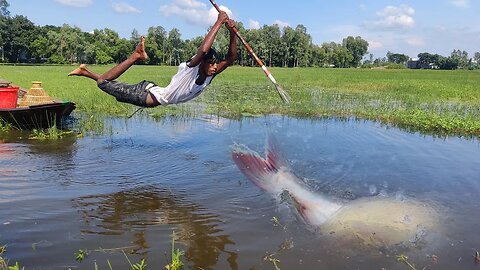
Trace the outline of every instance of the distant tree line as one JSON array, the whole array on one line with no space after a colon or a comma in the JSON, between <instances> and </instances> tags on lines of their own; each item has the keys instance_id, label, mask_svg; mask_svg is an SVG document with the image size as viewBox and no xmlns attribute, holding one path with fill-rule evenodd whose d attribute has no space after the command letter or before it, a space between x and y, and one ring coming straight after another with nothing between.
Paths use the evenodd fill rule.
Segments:
<instances>
[{"instance_id":1,"label":"distant tree line","mask_svg":"<svg viewBox=\"0 0 480 270\"><path fill-rule=\"evenodd\" d=\"M14 63L52 63L57 64L74 63L107 64L120 62L127 58L134 48L138 41L140 36L137 30L133 30L129 39L121 38L118 33L110 29L97 29L90 33L82 32L80 28L66 24L62 26L37 26L26 17L21 15L11 16L8 11L8 1L0 0L0 48L1 52L0 61ZM242 24L238 23L237 27L242 35L254 49L256 53L268 66L283 67L321 67L325 66L344 67L357 67L361 65L362 57L368 52L368 42L359 37L347 36L340 45L333 42L320 45L313 44L312 39L305 26L299 24L296 28L288 27L282 29L277 25L266 25L259 29L245 29ZM146 50L150 58L147 64L158 65L177 65L193 56L204 37L183 40L180 31L175 28L168 31L161 26L149 27L146 36ZM229 38L229 33L225 27L218 34L214 46L222 57L227 53ZM239 51L236 64L247 66L257 65L244 47L239 44Z\"/></svg>"},{"instance_id":2,"label":"distant tree line","mask_svg":"<svg viewBox=\"0 0 480 270\"><path fill-rule=\"evenodd\" d=\"M118 63L126 59L130 54L139 40L140 34L134 28L129 39L121 38L118 33L110 29L95 29L92 33L83 32L80 28L66 24L62 26L37 26L26 17L21 15L11 16L8 10L9 5L6 0L0 0L0 62L19 63L40 63L63 64L77 63L98 64ZM394 64L404 67L411 57L403 54L388 52L386 57L374 59L372 53L368 59L363 58L368 52L368 42L360 37L347 36L341 43L330 42L319 45L313 44L312 37L308 34L305 26L299 24L296 28L288 27L282 29L277 25L265 25L259 29L245 29L242 23L238 23L236 27L267 66L282 67L337 67L344 68L364 66L381 66L387 64ZM193 56L204 36L183 40L179 29L174 28L168 31L161 26L149 27L146 36L146 50L150 58L146 63L152 65L177 65ZM417 56L422 64L441 69L472 68L479 68L480 53L475 53L473 58L468 59L468 55L465 51L455 50L450 57L444 57L437 54L422 53ZM229 38L229 32L225 27L218 33L214 46L222 58L227 53ZM239 43L236 64L244 66L253 66L257 63Z\"/></svg>"},{"instance_id":3,"label":"distant tree line","mask_svg":"<svg viewBox=\"0 0 480 270\"><path fill-rule=\"evenodd\" d=\"M432 54L427 52L419 53L415 59L410 58L408 55L397 53L387 52L386 57L373 60L373 55L370 55L370 59L363 62L363 66L382 66L390 64L397 64L403 66L412 68L435 69L447 70L464 69L480 69L480 52L474 52L473 57L469 57L467 52L465 51L454 49L450 55L446 57L438 54Z\"/></svg>"}]
</instances>

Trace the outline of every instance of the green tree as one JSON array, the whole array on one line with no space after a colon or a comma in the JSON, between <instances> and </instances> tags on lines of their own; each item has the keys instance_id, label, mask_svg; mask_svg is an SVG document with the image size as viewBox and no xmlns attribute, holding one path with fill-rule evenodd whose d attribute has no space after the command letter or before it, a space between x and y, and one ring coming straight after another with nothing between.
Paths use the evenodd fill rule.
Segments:
<instances>
[{"instance_id":1,"label":"green tree","mask_svg":"<svg viewBox=\"0 0 480 270\"><path fill-rule=\"evenodd\" d=\"M327 54L324 48L317 45L313 45L312 50L312 66L317 67L322 67L326 66L327 62Z\"/></svg>"},{"instance_id":2,"label":"green tree","mask_svg":"<svg viewBox=\"0 0 480 270\"><path fill-rule=\"evenodd\" d=\"M83 55L81 60L79 60L80 62L85 63L90 63L88 64L96 63L96 48L94 44L89 42L87 42L84 47Z\"/></svg>"},{"instance_id":3,"label":"green tree","mask_svg":"<svg viewBox=\"0 0 480 270\"><path fill-rule=\"evenodd\" d=\"M4 42L5 36L7 33L7 27L6 18L2 16L0 16L0 42L1 58L2 63L5 59L4 52Z\"/></svg>"},{"instance_id":4,"label":"green tree","mask_svg":"<svg viewBox=\"0 0 480 270\"><path fill-rule=\"evenodd\" d=\"M262 59L264 55L263 55L266 50L264 40L262 39L261 32L262 34L261 29L249 29L243 37L245 38L248 43L252 48L256 55ZM257 64L256 63L253 57L247 57L248 61L247 59L246 65L250 66L254 66Z\"/></svg>"},{"instance_id":5,"label":"green tree","mask_svg":"<svg viewBox=\"0 0 480 270\"><path fill-rule=\"evenodd\" d=\"M404 64L409 60L409 56L408 56L404 54L397 53L393 53L389 51L386 56L387 56L388 62L393 63L400 64Z\"/></svg>"},{"instance_id":6,"label":"green tree","mask_svg":"<svg viewBox=\"0 0 480 270\"><path fill-rule=\"evenodd\" d=\"M480 67L480 52L475 52L473 58L473 68L475 69L479 69Z\"/></svg>"},{"instance_id":7,"label":"green tree","mask_svg":"<svg viewBox=\"0 0 480 270\"><path fill-rule=\"evenodd\" d=\"M295 58L295 62L294 66L297 67L301 66L306 67L304 66L309 66L311 53L312 40L311 36L307 32L307 28L303 25L298 25L295 29L295 47L294 52Z\"/></svg>"},{"instance_id":8,"label":"green tree","mask_svg":"<svg viewBox=\"0 0 480 270\"><path fill-rule=\"evenodd\" d=\"M349 51L352 57L351 58L350 62L349 62L347 67L358 67L364 55L368 53L368 45L369 45L367 41L358 36L354 38L353 36L348 36L347 38L343 39L342 45Z\"/></svg>"},{"instance_id":9,"label":"green tree","mask_svg":"<svg viewBox=\"0 0 480 270\"><path fill-rule=\"evenodd\" d=\"M140 35L141 36L138 31L139 30L133 29L131 34L130 39L131 47L134 48L135 48L135 47L138 43L140 39Z\"/></svg>"},{"instance_id":10,"label":"green tree","mask_svg":"<svg viewBox=\"0 0 480 270\"><path fill-rule=\"evenodd\" d=\"M117 32L107 28L101 30L97 29L93 30L93 35L95 47L95 51L96 59L98 64L104 64L116 62L118 63L122 61L128 57L131 52L131 43L125 40L121 40Z\"/></svg>"},{"instance_id":11,"label":"green tree","mask_svg":"<svg viewBox=\"0 0 480 270\"><path fill-rule=\"evenodd\" d=\"M96 53L96 60L98 64L108 64L113 62L113 58L106 52L103 50L97 50Z\"/></svg>"},{"instance_id":12,"label":"green tree","mask_svg":"<svg viewBox=\"0 0 480 270\"><path fill-rule=\"evenodd\" d=\"M244 65L245 65L249 58L251 58L250 54L249 53L243 45L240 40L238 40L237 49L237 56L236 63L243 66ZM241 22L237 22L236 27L242 37L246 37L246 35L247 31Z\"/></svg>"},{"instance_id":13,"label":"green tree","mask_svg":"<svg viewBox=\"0 0 480 270\"><path fill-rule=\"evenodd\" d=\"M295 32L295 30L289 26L288 26L283 29L282 42L282 48L281 52L283 56L283 62L282 66L285 67L293 67L295 63L295 55L294 57L296 47Z\"/></svg>"},{"instance_id":14,"label":"green tree","mask_svg":"<svg viewBox=\"0 0 480 270\"><path fill-rule=\"evenodd\" d=\"M184 43L184 57L181 59L187 60L194 56L196 53L199 46L200 48L200 46L203 41L203 37L199 36L198 37L188 40L187 39Z\"/></svg>"},{"instance_id":15,"label":"green tree","mask_svg":"<svg viewBox=\"0 0 480 270\"><path fill-rule=\"evenodd\" d=\"M5 0L0 0L0 17L9 17L10 15L9 9L8 11L9 3Z\"/></svg>"},{"instance_id":16,"label":"green tree","mask_svg":"<svg viewBox=\"0 0 480 270\"><path fill-rule=\"evenodd\" d=\"M183 52L183 41L182 41L180 32L177 28L173 28L168 34L168 43L167 41L168 47L168 64L171 65L177 65L181 63L182 61L181 56Z\"/></svg>"},{"instance_id":17,"label":"green tree","mask_svg":"<svg viewBox=\"0 0 480 270\"><path fill-rule=\"evenodd\" d=\"M165 63L166 54L167 40L167 33L165 29L161 26L151 27L148 30L146 45L146 49L149 56L149 63L154 64L161 64Z\"/></svg>"},{"instance_id":18,"label":"green tree","mask_svg":"<svg viewBox=\"0 0 480 270\"><path fill-rule=\"evenodd\" d=\"M467 68L468 64L468 53L465 51L457 50L453 50L453 51L450 56L452 58L453 62L455 62L457 63L459 68Z\"/></svg>"},{"instance_id":19,"label":"green tree","mask_svg":"<svg viewBox=\"0 0 480 270\"><path fill-rule=\"evenodd\" d=\"M66 61L70 63L78 62L84 58L85 44L84 36L80 28L76 27L72 27L65 23L60 29L61 40L60 41L60 45L63 51L63 55Z\"/></svg>"},{"instance_id":20,"label":"green tree","mask_svg":"<svg viewBox=\"0 0 480 270\"><path fill-rule=\"evenodd\" d=\"M343 46L337 46L337 47L334 51L331 57L332 61L335 65L337 67L344 68L351 67L352 62L354 58L350 51L346 48Z\"/></svg>"},{"instance_id":21,"label":"green tree","mask_svg":"<svg viewBox=\"0 0 480 270\"><path fill-rule=\"evenodd\" d=\"M11 62L26 62L30 59L31 55L31 50L30 45L35 39L37 35L37 29L33 23L24 16L16 16L11 18L7 18L6 23L6 27L3 38L3 45L5 57Z\"/></svg>"},{"instance_id":22,"label":"green tree","mask_svg":"<svg viewBox=\"0 0 480 270\"><path fill-rule=\"evenodd\" d=\"M114 47L114 56L115 62L119 63L125 60L129 57L132 52L131 44L128 40L119 38L116 42L115 46Z\"/></svg>"},{"instance_id":23,"label":"green tree","mask_svg":"<svg viewBox=\"0 0 480 270\"><path fill-rule=\"evenodd\" d=\"M4 50L4 40L8 30L7 29L7 20L10 16L10 12L8 11L9 3L5 0L1 0L0 3L0 41L1 61L5 61Z\"/></svg>"},{"instance_id":24,"label":"green tree","mask_svg":"<svg viewBox=\"0 0 480 270\"><path fill-rule=\"evenodd\" d=\"M329 42L331 43L324 43L322 44L322 48L325 52L326 58L325 66L334 67L338 67L342 68L349 67L353 57L346 47L343 46L334 42Z\"/></svg>"},{"instance_id":25,"label":"green tree","mask_svg":"<svg viewBox=\"0 0 480 270\"><path fill-rule=\"evenodd\" d=\"M459 64L457 59L454 57L441 57L439 61L439 65L440 69L445 70L453 70L457 69Z\"/></svg>"},{"instance_id":26,"label":"green tree","mask_svg":"<svg viewBox=\"0 0 480 270\"><path fill-rule=\"evenodd\" d=\"M65 58L63 57L62 52L63 51L59 46L61 38L59 29L58 31L52 29L52 30L48 31L47 34L48 46L47 50L49 53L48 59L48 63L51 63L60 64L65 62Z\"/></svg>"},{"instance_id":27,"label":"green tree","mask_svg":"<svg viewBox=\"0 0 480 270\"><path fill-rule=\"evenodd\" d=\"M480 52L475 52L474 55L473 59L478 62L480 62Z\"/></svg>"},{"instance_id":28,"label":"green tree","mask_svg":"<svg viewBox=\"0 0 480 270\"><path fill-rule=\"evenodd\" d=\"M72 27L67 24L65 24L60 27L47 26L40 29L41 35L32 44L36 56L48 57L50 63L65 63L84 62L85 58L85 47L88 42L86 38L86 33L82 32L80 28L76 27ZM47 43L41 38L43 36L47 37ZM46 48L42 48L45 44Z\"/></svg>"},{"instance_id":29,"label":"green tree","mask_svg":"<svg viewBox=\"0 0 480 270\"><path fill-rule=\"evenodd\" d=\"M279 26L276 24L272 26L264 26L261 31L263 33L261 34L264 39L263 42L265 45L265 53L264 51L266 66L281 66L281 56L282 56L280 48L282 43L281 36L281 32Z\"/></svg>"},{"instance_id":30,"label":"green tree","mask_svg":"<svg viewBox=\"0 0 480 270\"><path fill-rule=\"evenodd\" d=\"M440 59L443 57L437 54L431 54L427 52L426 52L418 54L418 56L419 60L423 67L426 67L430 65L439 66L440 64Z\"/></svg>"},{"instance_id":31,"label":"green tree","mask_svg":"<svg viewBox=\"0 0 480 270\"><path fill-rule=\"evenodd\" d=\"M47 58L49 51L48 46L49 42L46 36L38 36L31 44L32 56L35 58L37 62L43 62L45 58Z\"/></svg>"}]
</instances>

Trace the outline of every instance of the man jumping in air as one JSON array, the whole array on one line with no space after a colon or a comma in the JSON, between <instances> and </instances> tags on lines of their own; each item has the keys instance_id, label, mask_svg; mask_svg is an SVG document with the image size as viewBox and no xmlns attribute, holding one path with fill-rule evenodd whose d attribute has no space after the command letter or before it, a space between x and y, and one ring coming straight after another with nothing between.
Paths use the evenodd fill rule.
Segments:
<instances>
[{"instance_id":1,"label":"man jumping in air","mask_svg":"<svg viewBox=\"0 0 480 270\"><path fill-rule=\"evenodd\" d=\"M186 102L198 96L211 82L214 77L223 71L232 64L237 55L237 41L235 33L232 29L236 26L234 21L229 19L226 13L221 11L218 16L217 20L203 40L195 55L188 61L180 64L177 72L172 78L170 84L165 87L161 87L152 82L146 81L142 81L136 84L128 84L116 81L115 80L134 64L138 60L144 61L149 58L145 51L144 42L144 37L142 36L134 52L124 61L103 74L97 74L92 72L87 69L85 63L68 74L70 76L82 76L95 80L100 88L105 92L115 97L118 101L132 104L143 107L152 107L160 105L174 104ZM217 34L223 23L230 30L230 39L229 48L226 59L218 61L216 50L211 48Z\"/></svg>"}]
</instances>

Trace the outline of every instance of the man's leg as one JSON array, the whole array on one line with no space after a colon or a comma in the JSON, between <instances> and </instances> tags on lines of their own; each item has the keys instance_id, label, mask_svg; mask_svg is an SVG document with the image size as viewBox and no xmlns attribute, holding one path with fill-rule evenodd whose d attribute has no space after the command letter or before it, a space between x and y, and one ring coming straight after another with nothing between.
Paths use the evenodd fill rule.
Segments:
<instances>
[{"instance_id":1,"label":"man's leg","mask_svg":"<svg viewBox=\"0 0 480 270\"><path fill-rule=\"evenodd\" d=\"M143 61L149 58L145 51L144 41L144 37L142 36L139 43L136 48L134 52L124 61L111 69L105 73L101 75L92 72L88 70L84 64L80 65L80 67L74 70L67 75L72 76L82 76L90 78L97 81L99 83L104 80L112 81L116 79L135 63L136 61L141 60Z\"/></svg>"},{"instance_id":2,"label":"man's leg","mask_svg":"<svg viewBox=\"0 0 480 270\"><path fill-rule=\"evenodd\" d=\"M148 91L147 86L150 82L145 81L135 84L126 84L115 80L134 64L137 60L145 60L149 58L145 51L144 44L144 37L142 36L139 43L134 51L129 58L124 61L103 74L99 75L88 70L84 64L80 65L80 67L74 70L67 75L72 76L81 76L93 79L93 80L97 81L98 87L107 93L115 97L118 101L132 104L144 107L150 107L160 105L151 96Z\"/></svg>"},{"instance_id":3,"label":"man's leg","mask_svg":"<svg viewBox=\"0 0 480 270\"><path fill-rule=\"evenodd\" d=\"M78 68L69 73L68 76L81 76L85 77L90 78L96 81L100 78L100 75L92 72L87 69L85 64L81 64Z\"/></svg>"}]
</instances>

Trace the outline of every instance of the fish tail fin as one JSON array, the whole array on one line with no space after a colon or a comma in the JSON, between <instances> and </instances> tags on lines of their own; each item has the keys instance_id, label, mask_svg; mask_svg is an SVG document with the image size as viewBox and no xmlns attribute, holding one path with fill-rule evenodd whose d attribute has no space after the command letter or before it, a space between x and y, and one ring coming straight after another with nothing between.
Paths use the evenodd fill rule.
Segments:
<instances>
[{"instance_id":1,"label":"fish tail fin","mask_svg":"<svg viewBox=\"0 0 480 270\"><path fill-rule=\"evenodd\" d=\"M267 190L265 180L267 177L276 173L283 167L288 167L286 160L281 155L277 149L278 149L276 140L270 136L267 143L266 155L265 159L256 152L243 145L237 145L239 144L233 145L232 158L242 173L254 183L262 189Z\"/></svg>"},{"instance_id":2,"label":"fish tail fin","mask_svg":"<svg viewBox=\"0 0 480 270\"><path fill-rule=\"evenodd\" d=\"M269 135L267 140L266 159L273 166L277 168L283 168L281 167L288 169L289 167L288 161L285 159L281 153L278 148L278 142L276 138L272 135Z\"/></svg>"}]
</instances>

